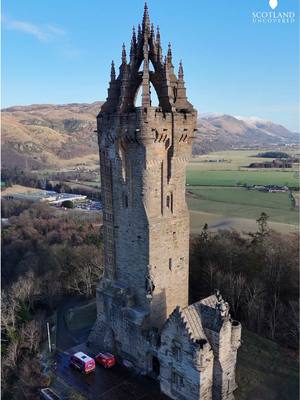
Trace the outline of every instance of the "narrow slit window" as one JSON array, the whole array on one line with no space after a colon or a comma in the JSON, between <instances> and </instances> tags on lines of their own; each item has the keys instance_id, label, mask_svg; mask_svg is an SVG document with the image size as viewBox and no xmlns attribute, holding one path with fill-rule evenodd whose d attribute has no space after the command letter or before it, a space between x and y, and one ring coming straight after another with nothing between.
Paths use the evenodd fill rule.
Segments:
<instances>
[{"instance_id":1,"label":"narrow slit window","mask_svg":"<svg viewBox=\"0 0 300 400\"><path fill-rule=\"evenodd\" d=\"M166 200L166 207L169 208L171 207L171 199L169 195L167 195Z\"/></svg>"},{"instance_id":2,"label":"narrow slit window","mask_svg":"<svg viewBox=\"0 0 300 400\"><path fill-rule=\"evenodd\" d=\"M123 196L123 206L124 208L128 208L128 198L127 194L124 193Z\"/></svg>"}]
</instances>

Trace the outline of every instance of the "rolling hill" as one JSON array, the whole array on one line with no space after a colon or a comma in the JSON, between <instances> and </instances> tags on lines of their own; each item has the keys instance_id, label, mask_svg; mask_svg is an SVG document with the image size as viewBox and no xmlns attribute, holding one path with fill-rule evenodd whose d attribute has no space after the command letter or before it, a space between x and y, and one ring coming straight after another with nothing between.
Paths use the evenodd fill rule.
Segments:
<instances>
[{"instance_id":1,"label":"rolling hill","mask_svg":"<svg viewBox=\"0 0 300 400\"><path fill-rule=\"evenodd\" d=\"M21 168L35 169L60 167L77 164L84 160L85 163L93 162L98 156L97 149L96 124L95 118L101 107L101 101L90 104L43 105L21 106L12 107L2 110L2 167L8 167L17 166Z\"/></svg>"},{"instance_id":2,"label":"rolling hill","mask_svg":"<svg viewBox=\"0 0 300 400\"><path fill-rule=\"evenodd\" d=\"M95 133L96 125L95 118L101 107L102 102L95 102L90 104L84 103L76 103L61 105L54 105L46 104L10 107L2 110L2 167L16 167L27 169L61 168L83 164L87 166L97 164L98 160L97 138ZM228 115L210 114L201 114L198 123L198 131L193 147L193 154L201 154L209 152L235 148L260 147L297 143L299 139L299 135L288 130L283 126L259 119L238 117Z\"/></svg>"},{"instance_id":3,"label":"rolling hill","mask_svg":"<svg viewBox=\"0 0 300 400\"><path fill-rule=\"evenodd\" d=\"M193 148L193 154L201 154L213 151L219 151L240 148L254 148L276 146L281 146L287 144L294 144L299 142L299 134L290 131L281 125L268 121L252 117L247 118L243 117L236 117L227 115L208 113L210 114L201 114L198 120L198 133Z\"/></svg>"}]
</instances>

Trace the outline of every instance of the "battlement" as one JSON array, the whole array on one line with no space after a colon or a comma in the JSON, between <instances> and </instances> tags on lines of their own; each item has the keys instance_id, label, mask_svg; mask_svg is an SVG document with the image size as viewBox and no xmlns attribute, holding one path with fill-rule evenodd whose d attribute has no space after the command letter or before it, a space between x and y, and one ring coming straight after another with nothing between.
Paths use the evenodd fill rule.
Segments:
<instances>
[{"instance_id":1,"label":"battlement","mask_svg":"<svg viewBox=\"0 0 300 400\"><path fill-rule=\"evenodd\" d=\"M167 112L163 111L161 107L149 107L145 108L139 107L134 112L124 113L116 112L112 114L108 113L100 113L98 116L98 133L100 148L107 148L115 144L116 147L121 146L129 156L128 146L143 146L146 151L146 162L157 160L163 161L167 153L167 162L170 166L171 156L174 160L173 165L180 159L186 164L191 154L191 147L196 129L196 111L190 112L179 112L175 111Z\"/></svg>"}]
</instances>

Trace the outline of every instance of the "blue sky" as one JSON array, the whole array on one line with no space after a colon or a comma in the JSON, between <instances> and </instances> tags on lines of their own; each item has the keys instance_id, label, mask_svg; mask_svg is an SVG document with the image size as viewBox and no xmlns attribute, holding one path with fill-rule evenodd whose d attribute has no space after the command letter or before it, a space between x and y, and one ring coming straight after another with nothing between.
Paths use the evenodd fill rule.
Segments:
<instances>
[{"instance_id":1,"label":"blue sky","mask_svg":"<svg viewBox=\"0 0 300 400\"><path fill-rule=\"evenodd\" d=\"M267 0L149 0L150 20L160 25L164 51L170 40L172 44L174 63L177 67L179 60L183 60L189 99L201 112L217 112L243 116L255 116L281 123L293 130L299 130L298 110L299 104L299 41L297 32L299 28L299 0L280 0L276 11L293 11L297 14L295 24L253 24L252 11L271 11ZM2 107L19 104L89 102L106 99L111 59L119 65L122 41L129 45L133 25L141 22L144 2L140 0L121 1L87 0L2 0Z\"/></svg>"}]
</instances>

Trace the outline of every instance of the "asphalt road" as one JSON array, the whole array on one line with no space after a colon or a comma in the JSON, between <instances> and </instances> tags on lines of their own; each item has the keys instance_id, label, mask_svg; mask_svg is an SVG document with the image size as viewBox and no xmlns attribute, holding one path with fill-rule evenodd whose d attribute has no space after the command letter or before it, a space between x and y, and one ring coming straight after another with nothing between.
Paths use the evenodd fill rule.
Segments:
<instances>
[{"instance_id":1,"label":"asphalt road","mask_svg":"<svg viewBox=\"0 0 300 400\"><path fill-rule=\"evenodd\" d=\"M160 393L158 382L147 377L141 376L134 373L121 365L117 365L110 369L106 369L101 366L97 365L95 372L85 375L74 369L69 366L69 354L76 352L71 350L68 355L68 352L59 353L57 357L57 364L56 375L60 377L65 383L77 390L88 399L100 400L169 400L169 398ZM85 351L85 348L81 348L77 345L76 351L80 349Z\"/></svg>"}]
</instances>

